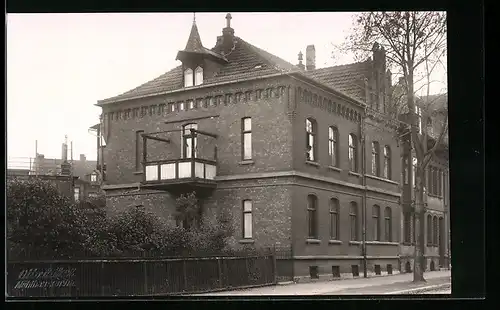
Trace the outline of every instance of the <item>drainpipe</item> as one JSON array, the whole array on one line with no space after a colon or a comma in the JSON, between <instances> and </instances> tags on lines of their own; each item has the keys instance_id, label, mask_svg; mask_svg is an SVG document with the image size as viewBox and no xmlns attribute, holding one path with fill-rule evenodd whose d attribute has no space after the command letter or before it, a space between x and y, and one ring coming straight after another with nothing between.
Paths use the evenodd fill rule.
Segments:
<instances>
[{"instance_id":1,"label":"drainpipe","mask_svg":"<svg viewBox=\"0 0 500 310\"><path fill-rule=\"evenodd\" d=\"M367 224L366 215L366 204L367 199L366 194L366 153L365 130L365 117L361 118L361 148L362 166L361 164L362 172L362 183L363 187L362 204L362 244L363 266L363 270L364 278L367 278L367 266L366 233L366 228ZM366 116L366 109L365 111L365 116Z\"/></svg>"}]
</instances>

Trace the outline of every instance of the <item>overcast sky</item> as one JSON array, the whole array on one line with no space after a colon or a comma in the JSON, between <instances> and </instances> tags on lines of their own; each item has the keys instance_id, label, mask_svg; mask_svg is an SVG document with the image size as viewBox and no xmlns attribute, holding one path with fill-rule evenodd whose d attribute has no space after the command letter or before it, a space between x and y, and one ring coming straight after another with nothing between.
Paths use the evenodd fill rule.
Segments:
<instances>
[{"instance_id":1,"label":"overcast sky","mask_svg":"<svg viewBox=\"0 0 500 310\"><path fill-rule=\"evenodd\" d=\"M91 14L7 14L7 103L8 157L35 157L35 140L38 140L38 152L52 158L61 158L61 144L66 133L74 148L73 155L75 159L84 154L90 159L96 159L95 138L88 132L88 128L97 123L100 109L94 105L100 100L122 93L156 77L180 64L175 58L177 51L184 48L188 38L193 18L193 13L174 14L170 13ZM352 13L232 13L231 25L237 36L292 63L297 64L297 54L311 44L315 44L317 68L352 62L352 57L344 56L334 61L332 57L332 44L341 44L352 24ZM212 49L226 22L225 13L197 13L196 20L203 45Z\"/></svg>"}]
</instances>

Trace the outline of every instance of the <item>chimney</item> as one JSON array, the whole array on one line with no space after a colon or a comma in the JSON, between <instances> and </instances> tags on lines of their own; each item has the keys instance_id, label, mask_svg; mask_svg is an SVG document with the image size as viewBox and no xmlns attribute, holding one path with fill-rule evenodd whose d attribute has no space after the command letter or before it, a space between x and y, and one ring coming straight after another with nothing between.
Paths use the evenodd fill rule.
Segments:
<instances>
[{"instance_id":1,"label":"chimney","mask_svg":"<svg viewBox=\"0 0 500 310\"><path fill-rule=\"evenodd\" d=\"M315 70L315 60L316 62L315 53L315 49L314 45L308 45L306 49L306 67L307 71L311 70Z\"/></svg>"},{"instance_id":2,"label":"chimney","mask_svg":"<svg viewBox=\"0 0 500 310\"><path fill-rule=\"evenodd\" d=\"M372 49L374 66L375 69L379 69L382 71L380 72L385 72L386 62L386 54L383 46L380 46L376 41L373 45Z\"/></svg>"},{"instance_id":3,"label":"chimney","mask_svg":"<svg viewBox=\"0 0 500 310\"><path fill-rule=\"evenodd\" d=\"M86 156L84 154L80 154L80 161L86 161Z\"/></svg>"},{"instance_id":4,"label":"chimney","mask_svg":"<svg viewBox=\"0 0 500 310\"><path fill-rule=\"evenodd\" d=\"M68 176L71 174L71 166L67 160L66 160L61 163L61 175Z\"/></svg>"},{"instance_id":5,"label":"chimney","mask_svg":"<svg viewBox=\"0 0 500 310\"><path fill-rule=\"evenodd\" d=\"M229 54L232 50L234 46L234 30L231 26L231 21L232 17L230 13L227 13L226 17L226 26L227 27L223 28L222 34L223 34L221 39L217 39L222 43L222 50L225 55Z\"/></svg>"},{"instance_id":6,"label":"chimney","mask_svg":"<svg viewBox=\"0 0 500 310\"><path fill-rule=\"evenodd\" d=\"M303 56L303 55L301 51L300 51L298 55L299 64L296 66L298 67L302 70L305 70L305 67L303 63L302 64Z\"/></svg>"},{"instance_id":7,"label":"chimney","mask_svg":"<svg viewBox=\"0 0 500 310\"><path fill-rule=\"evenodd\" d=\"M61 158L63 161L67 161L67 152L68 150L67 145L68 144L64 143L62 145L62 154Z\"/></svg>"}]
</instances>

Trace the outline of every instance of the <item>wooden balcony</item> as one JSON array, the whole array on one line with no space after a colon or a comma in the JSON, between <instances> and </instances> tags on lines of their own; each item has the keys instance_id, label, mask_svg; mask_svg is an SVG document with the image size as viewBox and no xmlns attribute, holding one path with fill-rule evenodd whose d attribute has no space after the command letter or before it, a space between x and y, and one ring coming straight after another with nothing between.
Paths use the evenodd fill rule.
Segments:
<instances>
[{"instance_id":1,"label":"wooden balcony","mask_svg":"<svg viewBox=\"0 0 500 310\"><path fill-rule=\"evenodd\" d=\"M184 137L191 147L184 149L184 155L168 153L168 145L175 142L171 142L174 137L168 138L155 136L151 134L143 134L143 159L142 163L143 169L143 187L173 191L177 193L187 191L203 191L203 189L210 190L216 187L217 163L216 147L210 148L197 147L196 138L201 135L209 136L214 139L217 136L211 134L191 129ZM157 158L148 160L147 139L159 141L167 144L165 149L155 149L161 152L155 157ZM172 158L162 159L164 151L167 158L167 152ZM171 134L179 132L179 130L166 132Z\"/></svg>"}]
</instances>

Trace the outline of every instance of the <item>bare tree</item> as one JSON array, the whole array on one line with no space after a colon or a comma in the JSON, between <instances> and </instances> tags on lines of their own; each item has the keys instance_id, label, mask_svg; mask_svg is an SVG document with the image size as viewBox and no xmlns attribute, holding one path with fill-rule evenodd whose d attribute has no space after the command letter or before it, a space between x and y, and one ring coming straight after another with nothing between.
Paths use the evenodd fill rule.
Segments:
<instances>
[{"instance_id":1,"label":"bare tree","mask_svg":"<svg viewBox=\"0 0 500 310\"><path fill-rule=\"evenodd\" d=\"M429 132L421 127L427 127L427 120L438 112L435 108L436 96L430 96L431 74L438 65L444 65L442 61L446 53L446 14L442 12L369 12L357 14L351 34L347 37L345 43L338 48L344 52L354 53L356 59L366 59L374 46L379 44L385 50L388 63L388 67L395 69L402 77L398 86L393 88L391 114L401 121L406 129L406 135L410 135L411 144L415 154L415 198L412 210L414 214L415 239L414 282L425 281L423 273L424 235L424 218L425 214L424 197L424 188L425 170L437 148L442 142L447 132L448 121L446 112L438 135L429 140ZM415 85L423 81L422 87L428 87L426 96L416 96L421 89ZM406 119L401 119L399 115L407 115Z\"/></svg>"}]
</instances>

